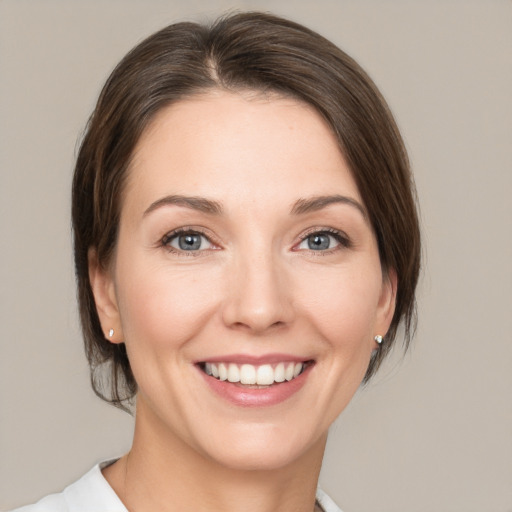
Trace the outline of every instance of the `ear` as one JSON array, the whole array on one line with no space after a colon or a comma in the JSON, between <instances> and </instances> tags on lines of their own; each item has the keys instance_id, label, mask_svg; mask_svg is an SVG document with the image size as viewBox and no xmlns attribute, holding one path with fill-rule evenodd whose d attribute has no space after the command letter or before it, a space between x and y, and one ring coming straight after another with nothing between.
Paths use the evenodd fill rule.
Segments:
<instances>
[{"instance_id":1,"label":"ear","mask_svg":"<svg viewBox=\"0 0 512 512\"><path fill-rule=\"evenodd\" d=\"M98 259L96 248L90 248L88 252L88 261L89 277L101 326L106 339L112 343L121 343L124 341L115 291L114 281L110 270L103 268ZM109 334L113 331L112 335Z\"/></svg>"},{"instance_id":2,"label":"ear","mask_svg":"<svg viewBox=\"0 0 512 512\"><path fill-rule=\"evenodd\" d=\"M395 269L389 269L383 276L381 294L379 299L377 319L375 327L376 330L375 335L380 335L384 337L387 332L392 321L395 310L397 287L397 275Z\"/></svg>"}]
</instances>

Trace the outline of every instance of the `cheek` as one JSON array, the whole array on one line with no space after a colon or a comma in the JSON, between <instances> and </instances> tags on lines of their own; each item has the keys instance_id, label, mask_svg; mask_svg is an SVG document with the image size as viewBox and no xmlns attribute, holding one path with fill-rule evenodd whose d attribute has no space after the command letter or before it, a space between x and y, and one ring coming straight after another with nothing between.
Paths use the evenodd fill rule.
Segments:
<instances>
[{"instance_id":1,"label":"cheek","mask_svg":"<svg viewBox=\"0 0 512 512\"><path fill-rule=\"evenodd\" d=\"M358 346L362 342L371 338L377 314L381 287L381 275L371 268L364 272L357 272L340 270L336 272L318 272L315 277L314 286L303 286L300 292L303 298L302 302L305 313L322 333L324 338L334 344L348 347L352 345Z\"/></svg>"},{"instance_id":2,"label":"cheek","mask_svg":"<svg viewBox=\"0 0 512 512\"><path fill-rule=\"evenodd\" d=\"M211 268L206 277L201 271L180 270L164 264L155 266L137 265L132 261L125 266L126 270L120 264L117 281L124 284L117 291L123 331L128 349L133 352L140 347L150 351L170 349L178 347L194 337L209 316L214 312L217 302L216 291L219 280Z\"/></svg>"}]
</instances>

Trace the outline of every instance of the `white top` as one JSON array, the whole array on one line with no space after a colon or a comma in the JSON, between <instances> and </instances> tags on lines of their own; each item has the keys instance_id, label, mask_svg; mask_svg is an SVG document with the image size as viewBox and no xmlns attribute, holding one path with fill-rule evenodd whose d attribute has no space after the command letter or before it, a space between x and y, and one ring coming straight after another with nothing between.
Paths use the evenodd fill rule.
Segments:
<instances>
[{"instance_id":1,"label":"white top","mask_svg":"<svg viewBox=\"0 0 512 512\"><path fill-rule=\"evenodd\" d=\"M112 463L114 461L107 461L95 466L87 473L77 481L67 487L60 493L47 496L35 504L22 507L10 512L128 512L126 508L102 474L101 469ZM317 500L325 512L342 512L332 500L322 491L318 488L317 495Z\"/></svg>"}]
</instances>

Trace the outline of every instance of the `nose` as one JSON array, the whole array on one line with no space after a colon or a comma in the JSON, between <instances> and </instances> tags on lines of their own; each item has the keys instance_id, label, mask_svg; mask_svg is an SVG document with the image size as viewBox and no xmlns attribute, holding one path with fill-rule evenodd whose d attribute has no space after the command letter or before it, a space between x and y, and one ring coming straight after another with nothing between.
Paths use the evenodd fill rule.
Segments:
<instances>
[{"instance_id":1,"label":"nose","mask_svg":"<svg viewBox=\"0 0 512 512\"><path fill-rule=\"evenodd\" d=\"M249 332L255 334L262 334L274 329L288 325L293 321L294 313L290 287L283 266L279 264L275 255L260 252L247 257L239 257L230 272L227 282L227 295L222 314L224 323L229 327Z\"/></svg>"}]
</instances>

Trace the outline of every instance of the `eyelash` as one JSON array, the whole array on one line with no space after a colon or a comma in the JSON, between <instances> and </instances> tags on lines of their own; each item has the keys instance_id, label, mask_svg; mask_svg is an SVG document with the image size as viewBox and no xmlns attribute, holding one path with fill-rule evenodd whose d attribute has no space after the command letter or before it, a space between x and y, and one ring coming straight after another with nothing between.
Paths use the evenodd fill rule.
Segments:
<instances>
[{"instance_id":1,"label":"eyelash","mask_svg":"<svg viewBox=\"0 0 512 512\"><path fill-rule=\"evenodd\" d=\"M324 250L308 250L316 256L323 256L331 254L334 252L343 248L348 249L352 247L352 243L348 236L344 232L331 228L315 228L310 230L301 236L299 243L294 246L295 248L305 241L310 237L314 235L328 235L333 237L339 244L338 246Z\"/></svg>"},{"instance_id":2,"label":"eyelash","mask_svg":"<svg viewBox=\"0 0 512 512\"><path fill-rule=\"evenodd\" d=\"M171 246L169 243L181 235L192 235L204 237L211 244L216 247L218 247L216 243L212 241L210 236L200 229L191 227L182 227L165 234L162 238L159 244L168 251L178 256L191 257L197 257L202 255L206 252L218 249L189 250L191 251L177 249Z\"/></svg>"},{"instance_id":3,"label":"eyelash","mask_svg":"<svg viewBox=\"0 0 512 512\"><path fill-rule=\"evenodd\" d=\"M204 237L212 246L217 246L205 232L199 229L190 227L182 227L165 234L162 238L159 244L168 251L180 256L190 256L195 257L203 255L206 252L218 249L189 250L191 251L177 249L171 246L169 243L181 235L194 235ZM342 248L351 248L352 244L349 238L344 232L331 228L315 228L310 230L301 236L299 242L294 245L292 249L297 253L300 249L296 248L313 235L328 235L333 237L339 244L339 246L323 250L317 250L309 249L309 252L317 256L322 256L330 254Z\"/></svg>"}]
</instances>

